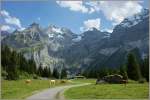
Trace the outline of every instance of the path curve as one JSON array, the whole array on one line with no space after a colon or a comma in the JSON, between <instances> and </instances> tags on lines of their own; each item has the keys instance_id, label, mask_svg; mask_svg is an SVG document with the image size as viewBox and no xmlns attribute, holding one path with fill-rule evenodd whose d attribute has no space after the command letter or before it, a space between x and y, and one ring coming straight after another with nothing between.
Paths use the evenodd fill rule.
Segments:
<instances>
[{"instance_id":1,"label":"path curve","mask_svg":"<svg viewBox=\"0 0 150 100\"><path fill-rule=\"evenodd\" d=\"M28 100L65 100L64 95L63 97L63 92L68 89L74 87L82 86L91 84L89 83L81 83L83 84L71 85L65 86L61 86L53 88L50 88L42 91L31 96L25 99Z\"/></svg>"}]
</instances>

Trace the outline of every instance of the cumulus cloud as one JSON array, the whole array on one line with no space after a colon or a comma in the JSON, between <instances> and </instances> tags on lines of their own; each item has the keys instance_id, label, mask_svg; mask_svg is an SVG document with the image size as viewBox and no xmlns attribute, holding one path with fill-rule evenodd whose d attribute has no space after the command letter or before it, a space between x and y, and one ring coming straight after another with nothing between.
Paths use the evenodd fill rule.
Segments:
<instances>
[{"instance_id":1,"label":"cumulus cloud","mask_svg":"<svg viewBox=\"0 0 150 100\"><path fill-rule=\"evenodd\" d=\"M7 25L3 25L0 27L1 31L9 31L11 28Z\"/></svg>"},{"instance_id":2,"label":"cumulus cloud","mask_svg":"<svg viewBox=\"0 0 150 100\"><path fill-rule=\"evenodd\" d=\"M133 16L132 15L140 12L142 8L141 4L140 3L142 2L136 1L94 1L90 2L85 3L90 6L90 7L94 9L93 12L97 11L99 11L97 12L102 11L104 15L105 15L107 19L113 22L113 24L117 24L119 23L125 18L129 16Z\"/></svg>"},{"instance_id":3,"label":"cumulus cloud","mask_svg":"<svg viewBox=\"0 0 150 100\"><path fill-rule=\"evenodd\" d=\"M6 10L2 10L1 12L0 10L0 15L3 17L1 17L3 21L2 25L3 24L1 28L1 29L6 30L11 30L16 28L20 30L24 29L22 26L20 21L17 17L11 16L10 15ZM4 24L5 24L5 25L4 26Z\"/></svg>"},{"instance_id":4,"label":"cumulus cloud","mask_svg":"<svg viewBox=\"0 0 150 100\"><path fill-rule=\"evenodd\" d=\"M9 13L7 11L3 10L0 12L1 16L8 17L9 17Z\"/></svg>"},{"instance_id":5,"label":"cumulus cloud","mask_svg":"<svg viewBox=\"0 0 150 100\"><path fill-rule=\"evenodd\" d=\"M88 12L88 8L84 6L82 1L56 1L56 3L62 7L67 8L68 8L72 11L79 11L83 13L87 13Z\"/></svg>"},{"instance_id":6,"label":"cumulus cloud","mask_svg":"<svg viewBox=\"0 0 150 100\"><path fill-rule=\"evenodd\" d=\"M99 12L103 13L107 20L111 21L113 26L117 25L118 24L122 21L123 21L124 18L128 17L140 12L143 7L142 7L141 3L144 3L140 1L85 1L87 2L83 1L56 1L57 4L62 7L70 9L72 11L77 11L79 12L86 13L90 14L95 12ZM81 27L81 30L83 30L83 27Z\"/></svg>"},{"instance_id":7,"label":"cumulus cloud","mask_svg":"<svg viewBox=\"0 0 150 100\"><path fill-rule=\"evenodd\" d=\"M9 17L4 19L7 24L10 24L15 25L19 28L23 28L21 26L20 20L18 18L14 17Z\"/></svg>"},{"instance_id":8,"label":"cumulus cloud","mask_svg":"<svg viewBox=\"0 0 150 100\"><path fill-rule=\"evenodd\" d=\"M80 31L81 31L84 32L82 31L92 30L93 28L97 28L95 29L100 30L100 18L95 18L97 19L89 19L83 22L84 26L82 27L80 27Z\"/></svg>"}]
</instances>

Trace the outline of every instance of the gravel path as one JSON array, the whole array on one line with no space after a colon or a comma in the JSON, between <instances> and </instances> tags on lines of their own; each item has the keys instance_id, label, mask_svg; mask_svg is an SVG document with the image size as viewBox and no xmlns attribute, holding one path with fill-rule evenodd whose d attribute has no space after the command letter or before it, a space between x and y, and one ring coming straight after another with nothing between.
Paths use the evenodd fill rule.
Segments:
<instances>
[{"instance_id":1,"label":"gravel path","mask_svg":"<svg viewBox=\"0 0 150 100\"><path fill-rule=\"evenodd\" d=\"M71 85L65 86L61 86L57 87L44 90L33 95L27 98L27 100L65 100L64 95L63 97L63 92L68 89L72 87L76 87L81 86L88 85L91 83L81 83L83 84Z\"/></svg>"}]
</instances>

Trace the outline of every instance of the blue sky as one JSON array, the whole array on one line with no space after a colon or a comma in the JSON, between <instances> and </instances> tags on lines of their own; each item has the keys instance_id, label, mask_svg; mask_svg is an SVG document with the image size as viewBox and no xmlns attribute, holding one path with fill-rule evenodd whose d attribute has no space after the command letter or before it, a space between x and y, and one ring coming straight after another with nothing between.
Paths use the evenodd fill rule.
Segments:
<instances>
[{"instance_id":1,"label":"blue sky","mask_svg":"<svg viewBox=\"0 0 150 100\"><path fill-rule=\"evenodd\" d=\"M148 0L131 2L132 1L127 1L123 2L117 1L116 2L112 1L101 1L93 2L87 1L89 2L75 1L70 2L64 1L59 1L51 0L45 1L47 0L43 1L14 1L8 1L2 2L2 7L1 14L3 15L0 20L0 21L3 25L5 30L11 30L16 28L23 29L26 27L28 27L31 23L35 22L39 23L42 27L46 27L49 25L55 25L59 27L66 27L70 29L74 32L76 33L80 33L84 31L89 30L93 27L98 28L96 29L102 30L111 31L115 25L121 22L125 17L130 16L134 14L139 12L140 10L144 8L148 8Z\"/></svg>"}]
</instances>

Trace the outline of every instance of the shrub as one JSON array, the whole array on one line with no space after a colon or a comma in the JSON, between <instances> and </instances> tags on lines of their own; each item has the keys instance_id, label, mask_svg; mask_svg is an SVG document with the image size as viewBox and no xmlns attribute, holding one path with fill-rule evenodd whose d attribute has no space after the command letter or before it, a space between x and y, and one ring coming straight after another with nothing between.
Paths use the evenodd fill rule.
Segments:
<instances>
[{"instance_id":1,"label":"shrub","mask_svg":"<svg viewBox=\"0 0 150 100\"><path fill-rule=\"evenodd\" d=\"M8 74L6 71L2 70L1 74L4 79L6 79L6 78Z\"/></svg>"},{"instance_id":2,"label":"shrub","mask_svg":"<svg viewBox=\"0 0 150 100\"><path fill-rule=\"evenodd\" d=\"M38 77L35 73L33 76L33 79L38 79Z\"/></svg>"},{"instance_id":3,"label":"shrub","mask_svg":"<svg viewBox=\"0 0 150 100\"><path fill-rule=\"evenodd\" d=\"M19 79L27 79L32 77L31 74L28 73L23 71L20 71L19 74Z\"/></svg>"},{"instance_id":4,"label":"shrub","mask_svg":"<svg viewBox=\"0 0 150 100\"><path fill-rule=\"evenodd\" d=\"M138 82L141 83L147 82L146 81L146 79L144 78L140 78Z\"/></svg>"},{"instance_id":5,"label":"shrub","mask_svg":"<svg viewBox=\"0 0 150 100\"><path fill-rule=\"evenodd\" d=\"M67 81L65 80L61 80L60 83L67 83Z\"/></svg>"}]
</instances>

